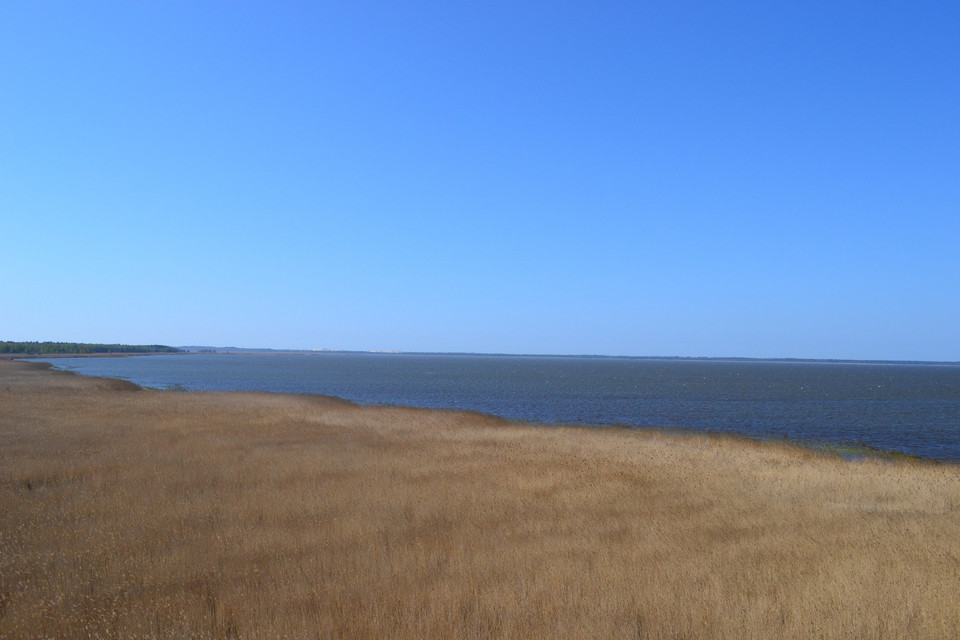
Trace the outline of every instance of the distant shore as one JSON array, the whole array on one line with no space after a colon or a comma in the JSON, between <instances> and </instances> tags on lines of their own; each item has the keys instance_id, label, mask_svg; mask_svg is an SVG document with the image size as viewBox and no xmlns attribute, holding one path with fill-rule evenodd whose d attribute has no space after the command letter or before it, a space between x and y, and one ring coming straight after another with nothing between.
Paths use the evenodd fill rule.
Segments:
<instances>
[{"instance_id":1,"label":"distant shore","mask_svg":"<svg viewBox=\"0 0 960 640\"><path fill-rule=\"evenodd\" d=\"M854 463L783 444L704 435L571 427L538 429L472 413L362 406L331 398L259 393L148 392L124 381L77 376L37 363L0 361L0 637L218 638L303 637L956 637L960 630L960 466L869 460Z\"/></svg>"}]
</instances>

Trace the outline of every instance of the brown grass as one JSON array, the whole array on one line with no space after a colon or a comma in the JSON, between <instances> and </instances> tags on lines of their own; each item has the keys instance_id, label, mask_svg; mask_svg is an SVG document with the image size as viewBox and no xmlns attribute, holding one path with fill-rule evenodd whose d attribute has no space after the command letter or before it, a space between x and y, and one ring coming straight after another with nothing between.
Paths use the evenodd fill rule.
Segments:
<instances>
[{"instance_id":1,"label":"brown grass","mask_svg":"<svg viewBox=\"0 0 960 640\"><path fill-rule=\"evenodd\" d=\"M83 378L28 364L0 360L0 638L474 638L801 637L960 637L960 468L950 465L870 461L854 463L782 445L654 432L516 426L473 414L359 406L320 397L255 394L198 394L144 391L122 382Z\"/></svg>"}]
</instances>

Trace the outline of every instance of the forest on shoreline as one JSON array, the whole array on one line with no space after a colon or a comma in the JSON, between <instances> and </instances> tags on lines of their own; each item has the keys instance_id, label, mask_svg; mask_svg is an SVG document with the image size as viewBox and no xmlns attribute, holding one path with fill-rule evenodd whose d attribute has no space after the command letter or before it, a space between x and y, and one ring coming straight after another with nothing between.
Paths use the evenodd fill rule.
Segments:
<instances>
[{"instance_id":1,"label":"forest on shoreline","mask_svg":"<svg viewBox=\"0 0 960 640\"><path fill-rule=\"evenodd\" d=\"M90 343L58 342L24 342L0 341L0 354L43 355L76 355L122 353L174 353L183 352L179 348L163 345L134 345Z\"/></svg>"}]
</instances>

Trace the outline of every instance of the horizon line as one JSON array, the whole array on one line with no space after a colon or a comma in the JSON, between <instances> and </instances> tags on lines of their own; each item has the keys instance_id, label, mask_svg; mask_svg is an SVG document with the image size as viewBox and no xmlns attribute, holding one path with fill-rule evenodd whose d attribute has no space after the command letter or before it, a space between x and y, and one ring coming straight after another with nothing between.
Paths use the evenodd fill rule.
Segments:
<instances>
[{"instance_id":1,"label":"horizon line","mask_svg":"<svg viewBox=\"0 0 960 640\"><path fill-rule=\"evenodd\" d=\"M178 345L176 347L190 353L208 352L229 353L260 352L298 354L352 354L468 356L503 357L588 358L634 359L641 360L687 360L710 361L750 361L869 364L913 364L960 365L960 360L883 359L841 358L820 358L781 356L766 357L754 356L721 356L643 355L572 353L521 353L499 352L447 351L415 351L372 349L297 348L254 347Z\"/></svg>"}]
</instances>

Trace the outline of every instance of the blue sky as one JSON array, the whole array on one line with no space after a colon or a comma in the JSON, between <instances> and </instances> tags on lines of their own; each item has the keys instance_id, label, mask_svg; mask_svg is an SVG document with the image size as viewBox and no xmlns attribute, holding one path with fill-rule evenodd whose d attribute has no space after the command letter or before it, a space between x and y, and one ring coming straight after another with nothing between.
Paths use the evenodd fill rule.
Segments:
<instances>
[{"instance_id":1,"label":"blue sky","mask_svg":"<svg viewBox=\"0 0 960 640\"><path fill-rule=\"evenodd\" d=\"M960 2L848 2L717 3L669 2L358 2L9 2L0 9L0 276L0 339L427 351L960 360Z\"/></svg>"}]
</instances>

